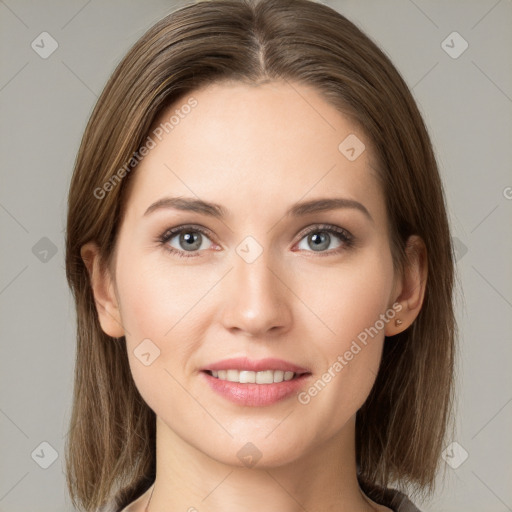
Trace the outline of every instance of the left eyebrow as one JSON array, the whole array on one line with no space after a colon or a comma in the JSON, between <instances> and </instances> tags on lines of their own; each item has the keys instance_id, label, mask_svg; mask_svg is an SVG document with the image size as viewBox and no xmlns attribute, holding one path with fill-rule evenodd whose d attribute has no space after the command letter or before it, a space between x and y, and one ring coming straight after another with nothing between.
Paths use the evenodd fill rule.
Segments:
<instances>
[{"instance_id":1,"label":"left eyebrow","mask_svg":"<svg viewBox=\"0 0 512 512\"><path fill-rule=\"evenodd\" d=\"M342 198L324 198L297 203L290 208L286 213L287 216L292 216L296 217L306 215L313 213L337 209L345 209L349 208L358 210L364 214L372 223L374 220L365 206L361 203L352 199Z\"/></svg>"},{"instance_id":2,"label":"left eyebrow","mask_svg":"<svg viewBox=\"0 0 512 512\"><path fill-rule=\"evenodd\" d=\"M182 197L166 197L156 201L148 207L143 216L145 216L158 209L175 209L185 211L190 211L220 219L227 216L230 212L219 204L204 201L199 199ZM361 203L352 199L342 198L322 198L294 204L286 212L285 216L297 217L319 212L337 209L355 209L361 211L372 223L374 220L365 206Z\"/></svg>"}]
</instances>

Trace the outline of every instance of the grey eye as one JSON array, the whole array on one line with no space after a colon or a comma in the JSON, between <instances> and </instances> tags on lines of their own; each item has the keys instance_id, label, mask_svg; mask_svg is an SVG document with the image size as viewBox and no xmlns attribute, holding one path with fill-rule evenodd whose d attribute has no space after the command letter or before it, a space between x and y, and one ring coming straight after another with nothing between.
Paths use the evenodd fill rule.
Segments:
<instances>
[{"instance_id":1,"label":"grey eye","mask_svg":"<svg viewBox=\"0 0 512 512\"><path fill-rule=\"evenodd\" d=\"M169 239L168 243L174 248L178 250L183 250L188 252L201 250L209 248L204 246L205 241L209 239L202 233L196 230L188 229L175 234ZM178 246L173 245L171 242L178 237Z\"/></svg>"},{"instance_id":2,"label":"grey eye","mask_svg":"<svg viewBox=\"0 0 512 512\"><path fill-rule=\"evenodd\" d=\"M340 238L340 235L330 233L327 231L319 229L305 236L301 241L298 247L302 250L307 250L311 249L315 252L319 252L323 251L327 249L335 249L341 245L341 243L333 247L329 247L330 243L332 242L333 238ZM302 241L305 240L309 247L301 247Z\"/></svg>"}]
</instances>

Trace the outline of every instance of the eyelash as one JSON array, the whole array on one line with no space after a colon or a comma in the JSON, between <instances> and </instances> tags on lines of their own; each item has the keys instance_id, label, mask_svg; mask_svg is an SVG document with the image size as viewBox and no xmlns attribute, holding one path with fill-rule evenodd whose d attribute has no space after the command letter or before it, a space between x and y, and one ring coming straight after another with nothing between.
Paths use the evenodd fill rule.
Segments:
<instances>
[{"instance_id":1,"label":"eyelash","mask_svg":"<svg viewBox=\"0 0 512 512\"><path fill-rule=\"evenodd\" d=\"M301 233L301 240L310 234L316 232L324 232L338 236L341 240L343 245L335 249L328 251L321 251L317 253L320 256L328 256L337 254L344 250L352 248L355 243L354 237L346 230L335 225L323 224L318 224L309 227ZM188 254L183 251L178 250L168 245L168 241L178 234L185 232L198 232L210 238L211 236L210 232L200 226L192 225L185 225L167 230L158 237L156 241L167 251L179 257L197 257L198 251L193 251ZM315 251L306 251L310 253Z\"/></svg>"}]
</instances>

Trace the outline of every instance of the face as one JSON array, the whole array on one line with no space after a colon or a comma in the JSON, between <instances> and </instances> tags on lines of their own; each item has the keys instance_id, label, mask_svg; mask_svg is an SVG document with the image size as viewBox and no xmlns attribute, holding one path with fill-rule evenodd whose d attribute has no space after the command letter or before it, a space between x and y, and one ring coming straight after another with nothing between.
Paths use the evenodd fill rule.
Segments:
<instances>
[{"instance_id":1,"label":"face","mask_svg":"<svg viewBox=\"0 0 512 512\"><path fill-rule=\"evenodd\" d=\"M367 398L378 370L385 334L389 334L395 311L392 307L398 291L393 271L384 198L370 163L371 143L360 130L313 90L302 85L277 82L258 86L222 82L196 91L165 112L159 121L167 122L177 109L181 115L171 130L152 131L154 144L131 177L128 199L117 242L114 280L115 300L126 341L131 371L139 392L166 428L191 446L218 461L240 466L240 450L250 442L262 455L261 466L290 463L322 443L339 438ZM205 373L214 363L230 358L248 358L251 362L273 357L301 368L301 377L275 384L237 384ZM215 208L186 209L162 200L176 197L219 205L222 215L211 215ZM342 199L334 209L290 209L319 199ZM196 102L193 108L182 108L192 96ZM358 138L340 145L352 133ZM226 365L236 370L237 362Z\"/></svg>"}]
</instances>

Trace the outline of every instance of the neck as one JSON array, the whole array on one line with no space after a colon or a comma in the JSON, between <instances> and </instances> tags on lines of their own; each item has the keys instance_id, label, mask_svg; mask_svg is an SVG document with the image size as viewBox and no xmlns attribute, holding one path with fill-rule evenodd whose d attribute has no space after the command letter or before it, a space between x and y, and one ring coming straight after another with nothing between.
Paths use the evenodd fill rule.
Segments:
<instances>
[{"instance_id":1,"label":"neck","mask_svg":"<svg viewBox=\"0 0 512 512\"><path fill-rule=\"evenodd\" d=\"M195 512L212 511L233 512L241 510L248 512L259 512L263 510L279 510L283 512L323 511L350 512L368 512L381 509L361 492L357 480L355 454L355 417L350 421L338 436L312 448L309 452L279 464L268 456L266 464L262 453L261 461L250 467L235 463L231 465L213 458L186 442L157 417L157 458L156 479L145 510L149 512L184 510Z\"/></svg>"}]
</instances>

